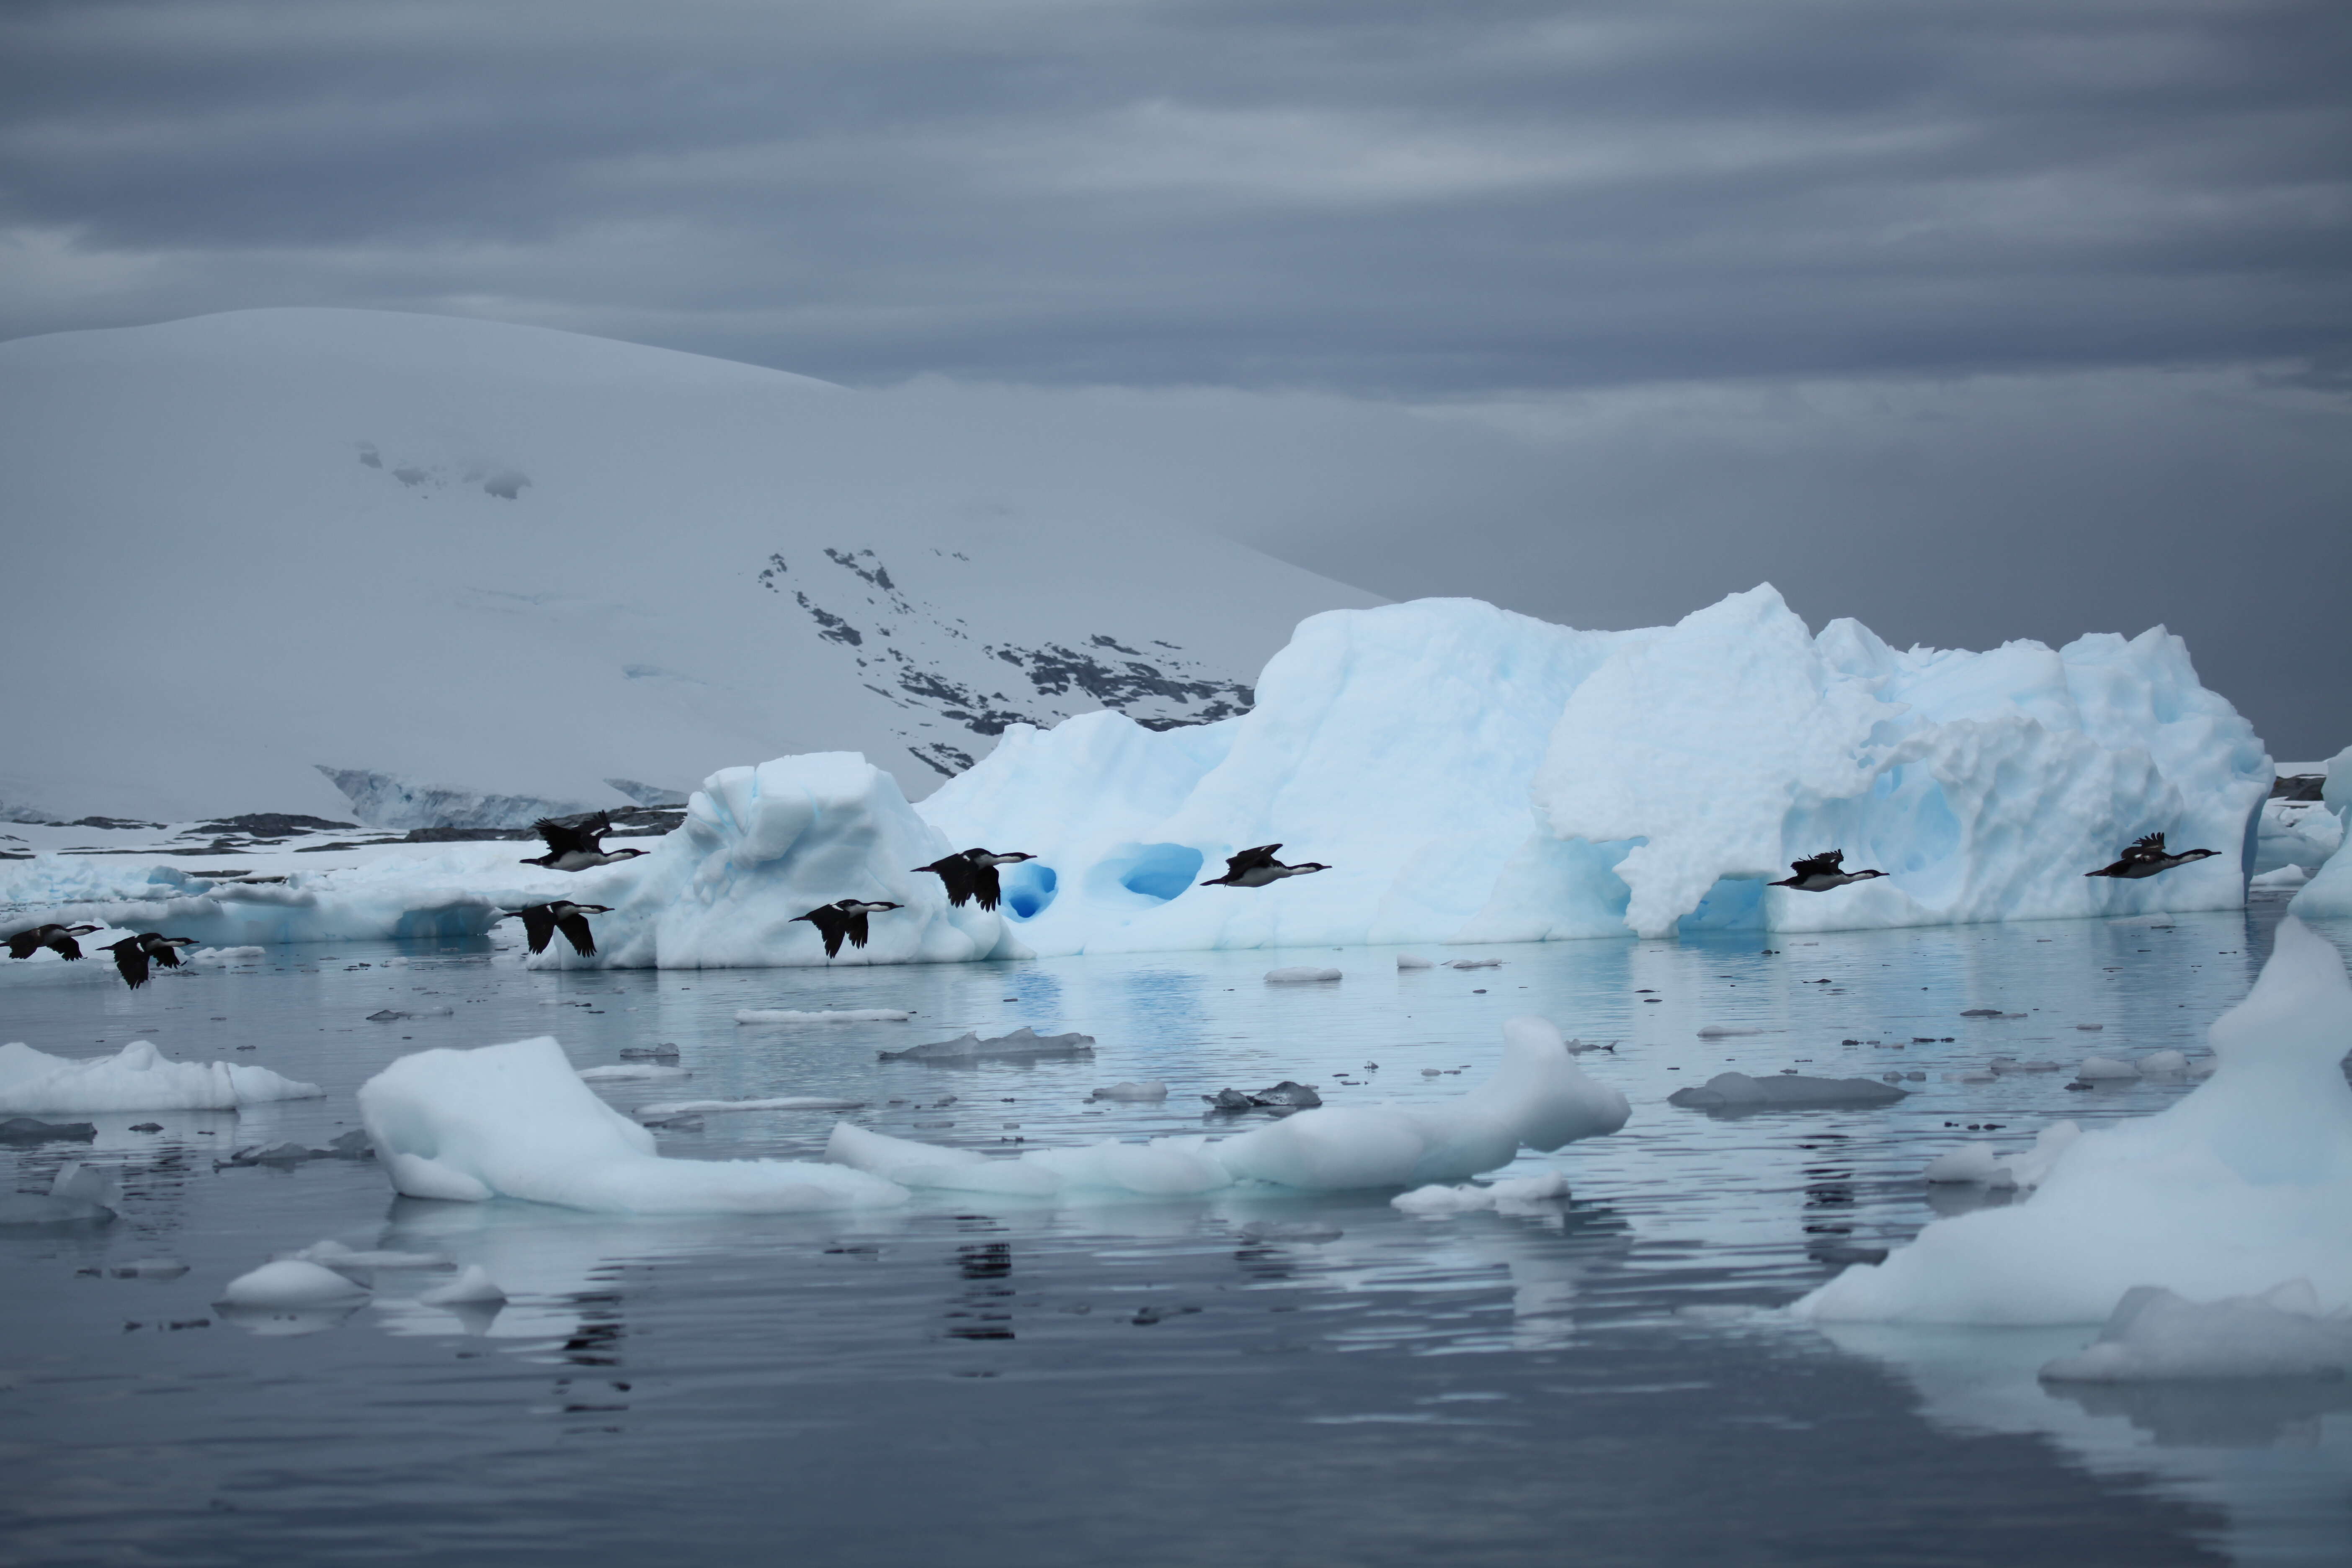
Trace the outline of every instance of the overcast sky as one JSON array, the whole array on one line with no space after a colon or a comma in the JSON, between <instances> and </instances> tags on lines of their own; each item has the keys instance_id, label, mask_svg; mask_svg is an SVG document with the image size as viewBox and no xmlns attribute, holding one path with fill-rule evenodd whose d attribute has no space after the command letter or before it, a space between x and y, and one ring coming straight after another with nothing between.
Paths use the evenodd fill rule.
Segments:
<instances>
[{"instance_id":1,"label":"overcast sky","mask_svg":"<svg viewBox=\"0 0 2352 1568\"><path fill-rule=\"evenodd\" d=\"M1968 644L2169 623L2284 757L2352 742L2352 661L2342 629L2352 558L2352 9L2338 0L1642 0L1622 4L785 0L6 0L0 4L0 337L287 303L366 306L530 321L739 358L859 384L1010 388L1043 425L1089 427L1171 483L1214 476L1252 503L1201 521L1387 595L1463 591L1580 625L1640 625L1769 576L1812 621L1855 613L1893 639Z\"/></svg>"}]
</instances>

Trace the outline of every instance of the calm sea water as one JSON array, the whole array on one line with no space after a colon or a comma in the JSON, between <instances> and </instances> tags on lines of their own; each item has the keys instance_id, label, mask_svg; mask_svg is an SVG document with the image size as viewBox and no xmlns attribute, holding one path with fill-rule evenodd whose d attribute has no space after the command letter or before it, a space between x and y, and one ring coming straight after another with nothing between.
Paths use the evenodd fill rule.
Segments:
<instances>
[{"instance_id":1,"label":"calm sea water","mask_svg":"<svg viewBox=\"0 0 2352 1568\"><path fill-rule=\"evenodd\" d=\"M1789 938L1495 947L1500 969L1397 973L1393 950L1289 951L868 970L541 974L489 946L279 948L253 968L166 977L133 994L91 965L0 965L0 1037L80 1055L148 1037L176 1058L254 1062L327 1086L330 1098L247 1115L102 1115L96 1144L0 1151L11 1187L36 1191L77 1154L117 1168L129 1194L118 1222L89 1232L0 1231L0 1563L2342 1563L2352 1556L2352 1390L2343 1385L2053 1393L2032 1372L2085 1332L1808 1331L1770 1315L1860 1250L1897 1245L1958 1197L1928 1193L1920 1170L1976 1126L2021 1145L2049 1121L2144 1115L2185 1091L2161 1083L2067 1093L2065 1072L1958 1082L1997 1054L2059 1060L2201 1046L2203 1027L2251 984L2279 912ZM1338 1103L1455 1095L1495 1060L1502 1020L1527 1011L1617 1048L1581 1058L1635 1103L1625 1131L1519 1164L1567 1172L1575 1200L1555 1214L1411 1219L1376 1193L1053 1205L953 1197L881 1215L623 1221L529 1207L399 1201L372 1163L224 1168L237 1145L324 1139L357 1124L351 1090L401 1052L555 1034L582 1068L669 1041L690 1079L604 1086L613 1103L797 1093L868 1100L850 1119L887 1132L992 1150L1205 1128L1200 1094L1299 1079ZM303 1335L251 1332L212 1307L225 1282L274 1255L326 1238L481 1262L512 1299L495 1315L419 1306L435 1275L382 1271L373 1302ZM1714 1117L1668 1107L1667 1093L1724 1069L1921 1075L1895 1109ZM877 1050L1025 1024L1097 1036L1094 1062L950 1069L877 1060ZM677 1157L815 1156L833 1113L718 1114L661 1141ZM907 1025L744 1027L733 1015L747 1007L913 1007ZM1174 1091L1164 1105L1089 1105L1095 1084L1158 1077ZM1267 987L1268 967L1335 964L1339 985ZM188 1265L171 1279L118 1272L156 1258ZM451 1015L368 1023L382 1007Z\"/></svg>"}]
</instances>

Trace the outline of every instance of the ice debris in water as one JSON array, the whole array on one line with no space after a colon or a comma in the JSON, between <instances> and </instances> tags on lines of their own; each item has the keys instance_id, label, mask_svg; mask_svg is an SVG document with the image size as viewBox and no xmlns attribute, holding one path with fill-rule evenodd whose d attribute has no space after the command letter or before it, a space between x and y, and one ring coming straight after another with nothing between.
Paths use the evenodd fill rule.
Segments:
<instances>
[{"instance_id":1,"label":"ice debris in water","mask_svg":"<svg viewBox=\"0 0 2352 1568\"><path fill-rule=\"evenodd\" d=\"M632 1062L583 1068L577 1074L583 1081L593 1082L620 1081L667 1081L693 1076L690 1070L657 1062Z\"/></svg>"},{"instance_id":2,"label":"ice debris in water","mask_svg":"<svg viewBox=\"0 0 2352 1568\"><path fill-rule=\"evenodd\" d=\"M180 1110L233 1110L257 1103L323 1097L325 1091L317 1085L289 1079L265 1068L221 1062L173 1062L163 1058L152 1041L133 1041L113 1056L82 1059L49 1056L18 1042L0 1046L0 1112L36 1113Z\"/></svg>"},{"instance_id":3,"label":"ice debris in water","mask_svg":"<svg viewBox=\"0 0 2352 1568\"><path fill-rule=\"evenodd\" d=\"M268 950L258 944L231 947L200 947L186 952L182 958L183 964L202 967L226 967L233 964L254 963L267 958Z\"/></svg>"},{"instance_id":4,"label":"ice debris in water","mask_svg":"<svg viewBox=\"0 0 2352 1568\"><path fill-rule=\"evenodd\" d=\"M1399 954L1396 959L1396 968L1401 971L1431 969L1433 966L1432 961L1411 954Z\"/></svg>"},{"instance_id":5,"label":"ice debris in water","mask_svg":"<svg viewBox=\"0 0 2352 1568\"><path fill-rule=\"evenodd\" d=\"M624 1063L639 1061L675 1064L680 1058L680 1048L673 1043L662 1043L653 1047L624 1047L617 1053Z\"/></svg>"},{"instance_id":6,"label":"ice debris in water","mask_svg":"<svg viewBox=\"0 0 2352 1568\"><path fill-rule=\"evenodd\" d=\"M787 1009L740 1009L734 1015L738 1025L783 1025L835 1024L908 1021L912 1016L909 1010L877 1008L822 1011L801 1011Z\"/></svg>"},{"instance_id":7,"label":"ice debris in water","mask_svg":"<svg viewBox=\"0 0 2352 1568\"><path fill-rule=\"evenodd\" d=\"M2310 1280L2298 1279L2261 1293L2198 1303L2158 1286L2138 1286L2126 1292L2094 1342L2081 1352L2053 1360L2039 1369L2043 1381L2103 1383L2263 1378L2340 1378L2352 1370L2352 1314L2325 1312Z\"/></svg>"},{"instance_id":8,"label":"ice debris in water","mask_svg":"<svg viewBox=\"0 0 2352 1568\"><path fill-rule=\"evenodd\" d=\"M1066 1058L1092 1055L1095 1037L1076 1032L1039 1037L1033 1027L1024 1026L1005 1036L982 1039L971 1031L952 1040L923 1045L901 1050L878 1052L880 1061L905 1060L937 1062L966 1062L982 1060L1014 1060Z\"/></svg>"},{"instance_id":9,"label":"ice debris in water","mask_svg":"<svg viewBox=\"0 0 2352 1568\"><path fill-rule=\"evenodd\" d=\"M121 1202L120 1186L111 1174L100 1168L69 1162L59 1169L47 1194L0 1194L0 1227L101 1224L113 1220Z\"/></svg>"},{"instance_id":10,"label":"ice debris in water","mask_svg":"<svg viewBox=\"0 0 2352 1568\"><path fill-rule=\"evenodd\" d=\"M769 1160L694 1161L660 1158L653 1134L606 1105L575 1073L553 1037L541 1037L469 1050L436 1049L402 1057L361 1086L357 1095L363 1120L394 1189L407 1196L476 1203L502 1196L601 1213L646 1214L801 1211L887 1205L905 1201L903 1188L833 1164Z\"/></svg>"},{"instance_id":11,"label":"ice debris in water","mask_svg":"<svg viewBox=\"0 0 2352 1568\"><path fill-rule=\"evenodd\" d=\"M404 1010L386 1007L366 1016L366 1022L397 1022L418 1018L449 1016L454 1016L454 1008L446 1006Z\"/></svg>"},{"instance_id":12,"label":"ice debris in water","mask_svg":"<svg viewBox=\"0 0 2352 1568\"><path fill-rule=\"evenodd\" d=\"M1408 1214L1433 1217L1486 1210L1506 1213L1536 1211L1569 1200L1570 1194L1566 1175L1555 1171L1529 1178L1507 1178L1486 1184L1427 1185L1391 1197L1391 1205Z\"/></svg>"},{"instance_id":13,"label":"ice debris in water","mask_svg":"<svg viewBox=\"0 0 2352 1568\"><path fill-rule=\"evenodd\" d=\"M1697 1032L1699 1038L1718 1038L1737 1037L1759 1036L1766 1032L1761 1028L1712 1025L1701 1028Z\"/></svg>"},{"instance_id":14,"label":"ice debris in water","mask_svg":"<svg viewBox=\"0 0 2352 1568\"><path fill-rule=\"evenodd\" d=\"M312 1147L289 1141L267 1145L247 1145L232 1151L226 1163L231 1165L289 1165L319 1159L366 1160L373 1157L373 1149L363 1130L354 1129L338 1136L324 1147Z\"/></svg>"},{"instance_id":15,"label":"ice debris in water","mask_svg":"<svg viewBox=\"0 0 2352 1568\"><path fill-rule=\"evenodd\" d=\"M317 1263L297 1258L284 1258L267 1263L230 1281L216 1302L220 1306L261 1309L279 1308L295 1309L333 1306L355 1302L367 1297L371 1291L341 1274Z\"/></svg>"},{"instance_id":16,"label":"ice debris in water","mask_svg":"<svg viewBox=\"0 0 2352 1568\"><path fill-rule=\"evenodd\" d=\"M2014 1155L2000 1155L1990 1142L1969 1142L1938 1156L1927 1165L1924 1179L1933 1184L1975 1184L1995 1189L2036 1188L2063 1152L2082 1132L2078 1123L2064 1120L2042 1131L2032 1148Z\"/></svg>"},{"instance_id":17,"label":"ice debris in water","mask_svg":"<svg viewBox=\"0 0 2352 1568\"><path fill-rule=\"evenodd\" d=\"M2130 1289L2151 1284L2195 1300L2257 1294L2285 1279L2307 1279L2326 1309L2352 1304L2352 1089L2339 1066L2352 1037L2352 984L2333 945L2292 916L2278 926L2273 952L2247 997L2210 1028L2218 1070L2164 1111L2084 1132L2062 1152L2030 1198L2010 1205L1934 1221L1880 1266L1853 1268L1794 1305L1798 1316L1824 1320L2009 1324L2100 1323Z\"/></svg>"},{"instance_id":18,"label":"ice debris in water","mask_svg":"<svg viewBox=\"0 0 2352 1568\"><path fill-rule=\"evenodd\" d=\"M431 1306L487 1305L504 1302L507 1299L505 1293L478 1264L467 1264L453 1281L420 1292L416 1299L421 1304Z\"/></svg>"},{"instance_id":19,"label":"ice debris in water","mask_svg":"<svg viewBox=\"0 0 2352 1568\"><path fill-rule=\"evenodd\" d=\"M1686 1087L1668 1096L1668 1103L1684 1108L1721 1110L1820 1109L1881 1106L1904 1099L1905 1091L1871 1079L1857 1078L1832 1079L1782 1073L1761 1079L1735 1071L1717 1074L1704 1085Z\"/></svg>"},{"instance_id":20,"label":"ice debris in water","mask_svg":"<svg viewBox=\"0 0 2352 1568\"><path fill-rule=\"evenodd\" d=\"M1245 1180L1310 1191L1407 1186L1461 1180L1507 1164L1522 1146L1548 1152L1575 1140L1614 1132L1626 1121L1631 1108L1622 1093L1582 1074L1550 1021L1531 1016L1507 1022L1502 1059L1489 1079L1454 1100L1426 1106L1318 1107L1225 1139L1182 1135L1139 1144L1108 1141L1068 1148L1031 1150L1011 1159L885 1136L845 1123L835 1125L826 1157L907 1186L1049 1197L1075 1189L1168 1196L1212 1191Z\"/></svg>"},{"instance_id":21,"label":"ice debris in water","mask_svg":"<svg viewBox=\"0 0 2352 1568\"><path fill-rule=\"evenodd\" d=\"M2125 1059L2096 1055L2084 1058L2075 1070L2076 1079L2088 1082L2135 1079L2142 1075L2138 1064Z\"/></svg>"},{"instance_id":22,"label":"ice debris in water","mask_svg":"<svg viewBox=\"0 0 2352 1568\"><path fill-rule=\"evenodd\" d=\"M310 1263L337 1270L374 1269L439 1269L450 1267L450 1259L443 1254L382 1249L357 1249L330 1237L297 1251L281 1255L281 1258Z\"/></svg>"},{"instance_id":23,"label":"ice debris in water","mask_svg":"<svg viewBox=\"0 0 2352 1568\"><path fill-rule=\"evenodd\" d=\"M1235 1112L1260 1110L1298 1110L1320 1107L1324 1101L1313 1087L1286 1079L1261 1091L1240 1091L1228 1088L1201 1098L1216 1110Z\"/></svg>"},{"instance_id":24,"label":"ice debris in water","mask_svg":"<svg viewBox=\"0 0 2352 1568\"><path fill-rule=\"evenodd\" d=\"M1334 982L1342 980L1342 972L1336 968L1307 966L1290 966L1277 968L1267 972L1264 977L1266 984L1307 984Z\"/></svg>"},{"instance_id":25,"label":"ice debris in water","mask_svg":"<svg viewBox=\"0 0 2352 1568\"><path fill-rule=\"evenodd\" d=\"M1089 1100L1140 1101L1160 1101L1168 1099L1169 1089L1165 1082L1158 1080L1135 1081L1124 1080L1118 1083L1095 1088L1088 1096Z\"/></svg>"},{"instance_id":26,"label":"ice debris in water","mask_svg":"<svg viewBox=\"0 0 2352 1568\"><path fill-rule=\"evenodd\" d=\"M710 1113L774 1110L839 1110L861 1109L868 1102L836 1097L811 1096L788 1096L734 1100L708 1100L657 1102L638 1107L634 1114L642 1122L663 1122Z\"/></svg>"},{"instance_id":27,"label":"ice debris in water","mask_svg":"<svg viewBox=\"0 0 2352 1568\"><path fill-rule=\"evenodd\" d=\"M0 1144L26 1145L49 1142L92 1142L97 1131L94 1124L87 1121L53 1122L23 1117L11 1117L0 1121Z\"/></svg>"},{"instance_id":28,"label":"ice debris in water","mask_svg":"<svg viewBox=\"0 0 2352 1568\"><path fill-rule=\"evenodd\" d=\"M2186 1071L2189 1066L2188 1058L2180 1050L2168 1048L2151 1053L2139 1058L2138 1067L2143 1076L2176 1075Z\"/></svg>"},{"instance_id":29,"label":"ice debris in water","mask_svg":"<svg viewBox=\"0 0 2352 1568\"><path fill-rule=\"evenodd\" d=\"M1465 971L1501 966L1503 961L1496 959L1465 959L1448 960L1443 966L1458 971Z\"/></svg>"}]
</instances>

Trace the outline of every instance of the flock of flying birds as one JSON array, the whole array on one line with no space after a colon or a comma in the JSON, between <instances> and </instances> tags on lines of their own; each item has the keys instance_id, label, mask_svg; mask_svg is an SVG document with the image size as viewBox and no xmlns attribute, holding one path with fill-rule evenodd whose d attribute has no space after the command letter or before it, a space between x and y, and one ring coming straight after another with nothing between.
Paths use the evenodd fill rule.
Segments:
<instances>
[{"instance_id":1,"label":"flock of flying birds","mask_svg":"<svg viewBox=\"0 0 2352 1568\"><path fill-rule=\"evenodd\" d=\"M644 855L644 848L604 849L601 841L611 826L609 813L600 813L575 824L543 817L532 826L548 847L545 854L520 862L565 872L580 872ZM998 867L1035 859L1034 855L973 847L913 869L939 876L952 907L976 902L982 910L995 910L1003 896ZM530 952L542 952L559 931L579 955L593 956L597 950L587 916L610 911L612 908L557 900L505 911L499 918L522 921ZM793 919L811 923L821 936L827 959L837 956L844 942L862 950L869 942L869 916L904 907L898 903L849 897L818 907ZM1276 858L1279 843L1247 848L1228 858L1225 873L1199 884L1258 889L1276 881L1332 868L1322 863L1285 864ZM2169 853L2161 832L2137 838L2114 863L2084 875L2138 880L2220 853L2206 847ZM126 984L134 990L148 982L151 963L179 968L178 948L194 945L194 939L145 932L106 945ZM1806 892L1821 892L1888 875L1881 869L1844 870L1842 847L1791 862L1792 876L1769 884ZM18 931L5 939L11 957L24 960L44 946L72 961L84 956L76 938L104 929L95 924L45 924Z\"/></svg>"}]
</instances>

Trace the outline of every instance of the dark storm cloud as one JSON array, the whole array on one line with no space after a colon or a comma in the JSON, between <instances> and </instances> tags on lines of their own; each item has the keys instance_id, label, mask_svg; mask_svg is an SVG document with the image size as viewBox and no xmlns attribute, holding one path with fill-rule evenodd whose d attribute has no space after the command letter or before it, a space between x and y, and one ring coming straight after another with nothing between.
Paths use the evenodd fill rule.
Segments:
<instances>
[{"instance_id":1,"label":"dark storm cloud","mask_svg":"<svg viewBox=\"0 0 2352 1568\"><path fill-rule=\"evenodd\" d=\"M1033 380L1328 385L1393 395L1680 378L2326 358L2352 341L2344 257L2352 23L2336 4L1823 3L1682 5L877 4L157 2L16 5L0 20L0 174L17 252L0 296L0 334L294 300L471 311L569 325L870 383L921 370Z\"/></svg>"}]
</instances>

